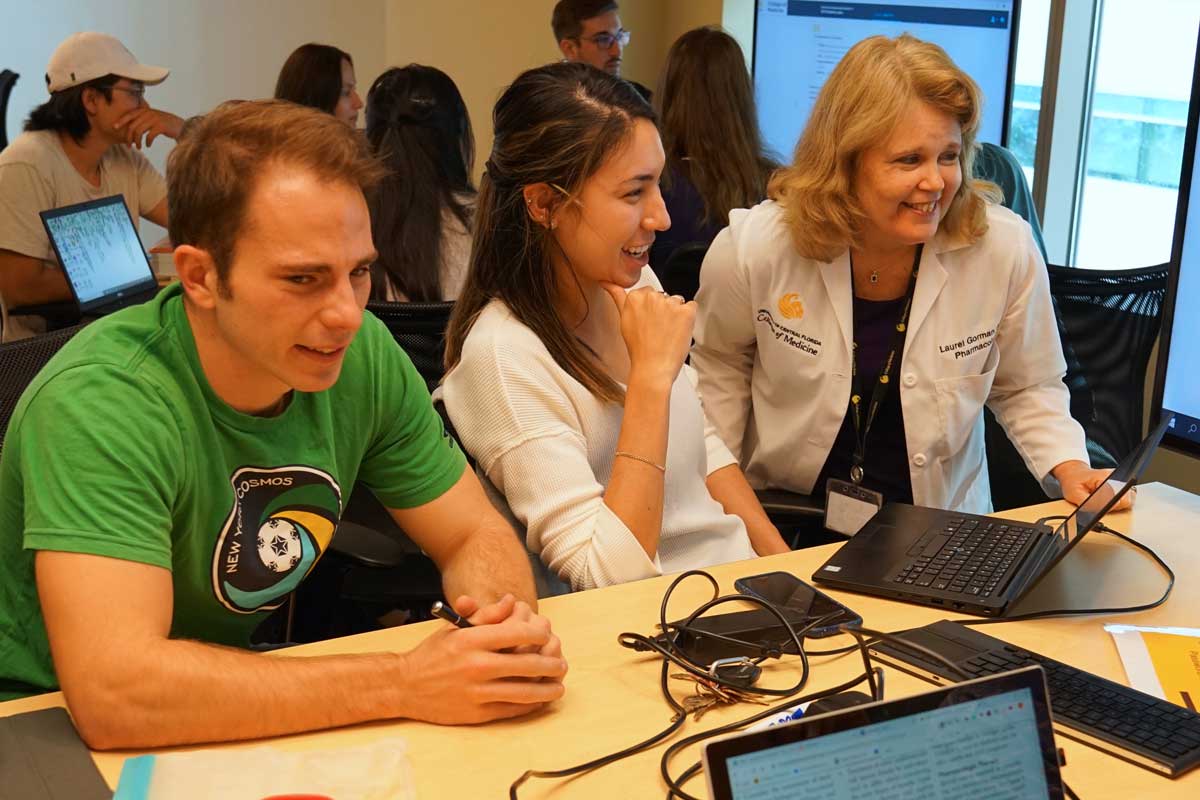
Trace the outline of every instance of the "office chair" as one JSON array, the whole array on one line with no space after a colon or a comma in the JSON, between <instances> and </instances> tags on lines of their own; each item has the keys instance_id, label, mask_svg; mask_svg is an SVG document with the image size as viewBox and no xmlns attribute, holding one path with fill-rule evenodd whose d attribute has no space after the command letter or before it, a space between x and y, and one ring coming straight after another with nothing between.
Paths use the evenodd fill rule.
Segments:
<instances>
[{"instance_id":1,"label":"office chair","mask_svg":"<svg viewBox=\"0 0 1200 800\"><path fill-rule=\"evenodd\" d=\"M442 378L444 371L443 361L445 344L445 334L454 302L416 303L381 302L368 304L367 309L385 324L399 345L408 355L432 392Z\"/></svg>"},{"instance_id":2,"label":"office chair","mask_svg":"<svg viewBox=\"0 0 1200 800\"><path fill-rule=\"evenodd\" d=\"M347 502L338 533L331 544L331 550L371 569L391 569L421 553L395 524L390 515L369 490L360 484L356 486ZM444 372L443 361L445 332L453 302L436 303L370 303L366 308L385 324L399 345L408 355L431 392L440 381Z\"/></svg>"},{"instance_id":3,"label":"office chair","mask_svg":"<svg viewBox=\"0 0 1200 800\"><path fill-rule=\"evenodd\" d=\"M1144 390L1150 356L1160 331L1169 264L1126 270L1092 270L1049 266L1051 295L1065 327L1065 335L1078 361L1078 369L1086 386L1090 416L1078 419L1085 429L1094 466L1112 467L1134 449L1143 437ZM1068 387L1071 376L1068 364Z\"/></svg>"},{"instance_id":4,"label":"office chair","mask_svg":"<svg viewBox=\"0 0 1200 800\"><path fill-rule=\"evenodd\" d=\"M281 609L278 620L263 628L263 638L282 637L291 642L306 642L372 630L380 627L379 619L398 612L412 619L425 619L433 602L442 598L441 576L436 566L394 521L386 509L364 484L356 484L346 501L342 517L326 552L296 591L293 607ZM432 392L442 378L445 333L453 302L417 303L382 302L368 304L367 309L384 323Z\"/></svg>"},{"instance_id":5,"label":"office chair","mask_svg":"<svg viewBox=\"0 0 1200 800\"><path fill-rule=\"evenodd\" d=\"M0 150L6 149L8 143L6 127L7 110L11 93L20 74L7 69L0 70Z\"/></svg>"},{"instance_id":6,"label":"office chair","mask_svg":"<svg viewBox=\"0 0 1200 800\"><path fill-rule=\"evenodd\" d=\"M993 505L997 511L1036 504L1049 500L1040 483L1031 474L992 412L985 408L984 413L986 454ZM1016 156L1007 149L991 143L981 143L974 165L973 176L996 183L1003 193L1003 205L1018 214L1030 224L1035 242L1046 262L1046 250L1038 217L1026 176ZM1091 400L1085 377L1073 348L1062 314L1055 306L1055 316L1068 369L1065 379L1072 397L1071 414L1079 420L1092 417Z\"/></svg>"},{"instance_id":7,"label":"office chair","mask_svg":"<svg viewBox=\"0 0 1200 800\"><path fill-rule=\"evenodd\" d=\"M80 325L17 341L0 345L0 452L3 447L3 440L11 417L22 394L45 364L84 326Z\"/></svg>"},{"instance_id":8,"label":"office chair","mask_svg":"<svg viewBox=\"0 0 1200 800\"><path fill-rule=\"evenodd\" d=\"M777 488L755 490L755 494L768 517L776 526L792 548L796 549L830 543L844 541L846 537L827 531L824 527L824 501L812 496Z\"/></svg>"},{"instance_id":9,"label":"office chair","mask_svg":"<svg viewBox=\"0 0 1200 800\"><path fill-rule=\"evenodd\" d=\"M1003 194L1002 204L1019 215L1030 224L1035 242L1042 254L1044 262L1048 260L1040 224L1030 188L1024 172L1017 158L1011 151L989 142L982 142L977 153L973 168L974 177L992 182L999 186Z\"/></svg>"},{"instance_id":10,"label":"office chair","mask_svg":"<svg viewBox=\"0 0 1200 800\"><path fill-rule=\"evenodd\" d=\"M1096 468L1112 468L1143 439L1144 389L1150 355L1159 332L1166 289L1168 265L1128 270L1094 270L1048 266L1051 293L1068 368L1064 379L1071 396L1071 414L1084 428L1090 462ZM990 413L985 411L988 460L994 508L1001 510L1043 502L1048 499Z\"/></svg>"},{"instance_id":11,"label":"office chair","mask_svg":"<svg viewBox=\"0 0 1200 800\"><path fill-rule=\"evenodd\" d=\"M679 294L687 301L693 300L698 289L700 269L709 244L701 242L693 242L678 246L670 255L662 266L655 269L656 274L665 291L669 294Z\"/></svg>"}]
</instances>

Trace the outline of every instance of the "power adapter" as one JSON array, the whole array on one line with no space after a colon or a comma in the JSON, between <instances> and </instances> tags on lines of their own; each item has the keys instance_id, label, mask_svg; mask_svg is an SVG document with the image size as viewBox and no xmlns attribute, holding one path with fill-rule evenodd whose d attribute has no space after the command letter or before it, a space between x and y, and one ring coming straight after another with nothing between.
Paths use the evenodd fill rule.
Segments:
<instances>
[{"instance_id":1,"label":"power adapter","mask_svg":"<svg viewBox=\"0 0 1200 800\"><path fill-rule=\"evenodd\" d=\"M694 663L709 664L720 659L743 657L757 658L764 655L797 654L796 646L786 628L781 625L778 617L767 610L761 609L700 617L692 622L686 630L673 629L671 633L661 634L654 639L668 649L673 638L674 646L685 653ZM798 630L810 621L806 613L781 607L780 612L792 627ZM732 638L744 643L740 644L706 635L710 633ZM684 623L680 620L673 623L677 625Z\"/></svg>"}]
</instances>

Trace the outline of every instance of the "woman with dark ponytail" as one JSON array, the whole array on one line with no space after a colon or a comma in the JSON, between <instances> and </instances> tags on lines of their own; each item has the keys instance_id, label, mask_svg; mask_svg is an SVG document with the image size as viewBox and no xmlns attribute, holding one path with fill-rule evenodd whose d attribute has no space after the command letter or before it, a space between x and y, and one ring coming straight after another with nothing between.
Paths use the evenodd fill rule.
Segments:
<instances>
[{"instance_id":1,"label":"woman with dark ponytail","mask_svg":"<svg viewBox=\"0 0 1200 800\"><path fill-rule=\"evenodd\" d=\"M470 179L475 149L469 115L458 89L450 77L436 68L414 64L386 71L373 84L367 96L366 133L371 146L388 168L389 174L369 199L374 241L380 257L373 267L372 300L427 302L455 299L463 282L470 254L472 219L476 190Z\"/></svg>"},{"instance_id":2,"label":"woman with dark ponytail","mask_svg":"<svg viewBox=\"0 0 1200 800\"><path fill-rule=\"evenodd\" d=\"M447 334L446 406L462 441L526 527L528 547L577 590L787 550L735 463L705 419L686 358L696 309L680 297L664 295L647 263L654 235L671 224L657 185L665 161L652 110L628 83L580 63L558 63L525 72L503 93L494 110L495 139L480 190L470 269Z\"/></svg>"}]
</instances>

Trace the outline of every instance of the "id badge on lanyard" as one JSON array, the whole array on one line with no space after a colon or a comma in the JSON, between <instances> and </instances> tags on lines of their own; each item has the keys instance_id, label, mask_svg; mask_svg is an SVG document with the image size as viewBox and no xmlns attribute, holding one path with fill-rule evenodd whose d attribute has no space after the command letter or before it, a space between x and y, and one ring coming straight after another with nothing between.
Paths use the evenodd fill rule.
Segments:
<instances>
[{"instance_id":1,"label":"id badge on lanyard","mask_svg":"<svg viewBox=\"0 0 1200 800\"><path fill-rule=\"evenodd\" d=\"M872 396L864 417L857 364L857 342L852 349L852 382L850 412L854 423L856 444L849 475L851 482L833 478L827 479L825 522L826 529L852 537L874 516L884 503L883 494L860 485L865 475L865 456L867 436L890 387L891 378L896 363L903 350L923 246L918 245L914 259L906 299L896 324L891 347L873 389Z\"/></svg>"},{"instance_id":2,"label":"id badge on lanyard","mask_svg":"<svg viewBox=\"0 0 1200 800\"><path fill-rule=\"evenodd\" d=\"M855 536L883 505L884 499L881 493L853 483L829 477L826 490L825 525L826 529L848 536Z\"/></svg>"}]
</instances>

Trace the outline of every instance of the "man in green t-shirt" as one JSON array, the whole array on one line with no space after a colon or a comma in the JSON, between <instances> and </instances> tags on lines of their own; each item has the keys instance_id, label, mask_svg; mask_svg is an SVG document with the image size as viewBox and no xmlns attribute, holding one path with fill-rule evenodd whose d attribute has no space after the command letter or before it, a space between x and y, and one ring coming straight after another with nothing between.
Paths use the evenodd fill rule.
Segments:
<instances>
[{"instance_id":1,"label":"man in green t-shirt","mask_svg":"<svg viewBox=\"0 0 1200 800\"><path fill-rule=\"evenodd\" d=\"M561 696L566 665L548 622L534 613L535 595L527 558L516 536L490 504L432 407L425 385L381 323L363 311L370 287L369 266L376 258L363 190L379 176L359 137L330 115L276 101L225 104L192 125L167 162L170 229L180 281L150 302L99 320L78 333L32 382L12 418L0 460L0 697L62 688L81 735L94 748L126 748L259 737L394 717L466 724L527 713ZM363 480L442 571L445 594L476 627L442 629L407 653L274 659L242 650L256 625L300 583L331 540L351 485Z\"/></svg>"}]
</instances>

